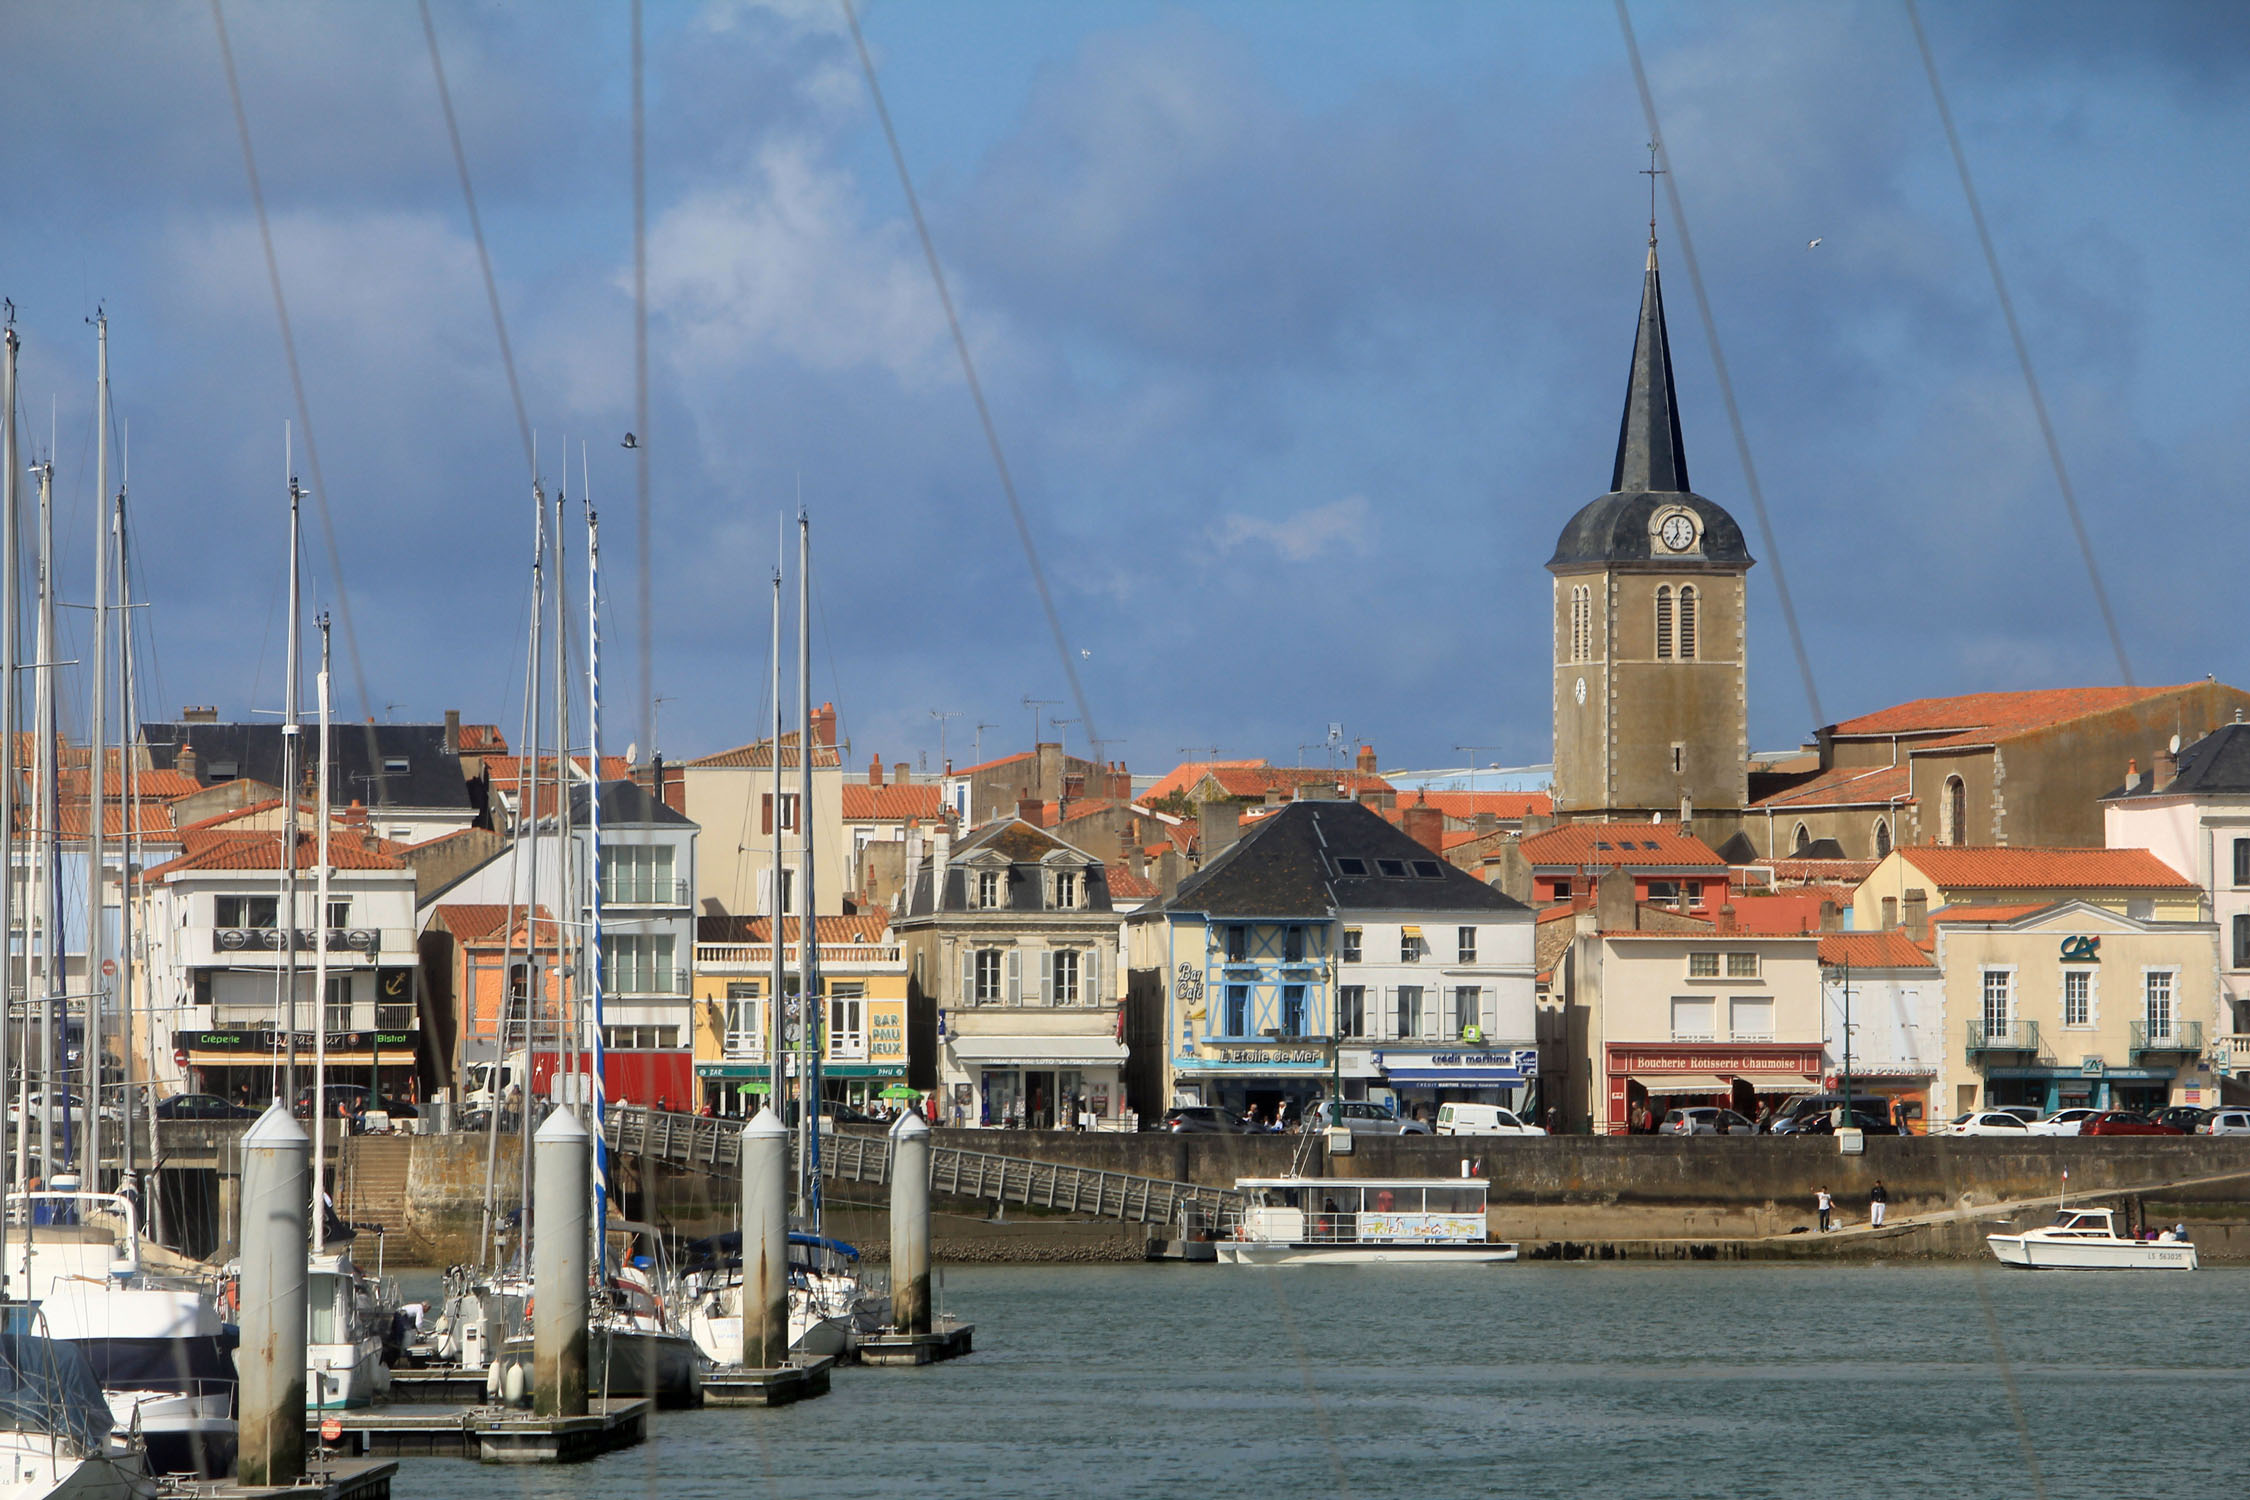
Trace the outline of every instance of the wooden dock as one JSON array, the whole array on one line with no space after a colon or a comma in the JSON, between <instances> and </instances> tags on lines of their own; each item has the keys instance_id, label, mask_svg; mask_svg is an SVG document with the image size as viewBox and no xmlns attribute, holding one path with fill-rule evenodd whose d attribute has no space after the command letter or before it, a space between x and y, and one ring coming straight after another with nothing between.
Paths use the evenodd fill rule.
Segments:
<instances>
[{"instance_id":1,"label":"wooden dock","mask_svg":"<svg viewBox=\"0 0 2250 1500\"><path fill-rule=\"evenodd\" d=\"M485 1370L443 1366L420 1368L394 1368L391 1373L390 1403L398 1405L432 1405L475 1406L484 1403L487 1389Z\"/></svg>"},{"instance_id":2,"label":"wooden dock","mask_svg":"<svg viewBox=\"0 0 2250 1500\"><path fill-rule=\"evenodd\" d=\"M829 1356L772 1369L714 1367L703 1374L702 1404L707 1407L743 1407L780 1406L830 1393L834 1357Z\"/></svg>"},{"instance_id":3,"label":"wooden dock","mask_svg":"<svg viewBox=\"0 0 2250 1500\"><path fill-rule=\"evenodd\" d=\"M193 1484L191 1492L200 1500L325 1500L390 1500L392 1481L398 1468L397 1462L353 1459L317 1458L308 1453L306 1481L292 1486L243 1486L230 1481Z\"/></svg>"},{"instance_id":4,"label":"wooden dock","mask_svg":"<svg viewBox=\"0 0 2250 1500\"><path fill-rule=\"evenodd\" d=\"M323 1421L308 1425L308 1444L319 1442L323 1424L332 1419L342 1431L325 1449L354 1457L461 1457L489 1463L576 1463L644 1442L653 1401L647 1399L594 1401L585 1417L543 1418L511 1409L486 1407L385 1407L324 1414ZM372 1500L376 1497L352 1496L336 1500Z\"/></svg>"},{"instance_id":5,"label":"wooden dock","mask_svg":"<svg viewBox=\"0 0 2250 1500\"><path fill-rule=\"evenodd\" d=\"M888 1334L864 1336L857 1342L856 1355L861 1364L871 1366L918 1366L960 1358L972 1352L973 1324L943 1317L931 1332L926 1334Z\"/></svg>"}]
</instances>

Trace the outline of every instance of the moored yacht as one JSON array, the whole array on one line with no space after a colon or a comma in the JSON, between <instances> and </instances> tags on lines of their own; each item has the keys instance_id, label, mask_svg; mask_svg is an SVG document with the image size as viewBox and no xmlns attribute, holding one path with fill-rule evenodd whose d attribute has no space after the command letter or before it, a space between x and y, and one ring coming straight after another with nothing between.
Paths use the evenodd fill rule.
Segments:
<instances>
[{"instance_id":1,"label":"moored yacht","mask_svg":"<svg viewBox=\"0 0 2250 1500\"><path fill-rule=\"evenodd\" d=\"M2063 1209L2050 1224L2015 1234L1988 1234L1988 1245L2001 1264L2024 1269L2081 1269L2192 1270L2200 1268L2196 1245L2168 1230L2154 1240L2130 1238L2116 1234L2113 1211L2105 1208Z\"/></svg>"},{"instance_id":2,"label":"moored yacht","mask_svg":"<svg viewBox=\"0 0 2250 1500\"><path fill-rule=\"evenodd\" d=\"M137 1437L116 1431L112 1410L98 1381L75 1345L45 1336L37 1308L12 1302L0 1310L0 1500L151 1500L158 1488L147 1469L145 1448Z\"/></svg>"},{"instance_id":3,"label":"moored yacht","mask_svg":"<svg viewBox=\"0 0 2250 1500\"><path fill-rule=\"evenodd\" d=\"M309 1256L307 1294L308 1316L306 1398L308 1408L325 1409L366 1406L388 1387L388 1367L383 1364L384 1338L391 1320L375 1283L354 1265L348 1249Z\"/></svg>"},{"instance_id":4,"label":"moored yacht","mask_svg":"<svg viewBox=\"0 0 2250 1500\"><path fill-rule=\"evenodd\" d=\"M1519 1247L1489 1239L1486 1217L1487 1184L1482 1180L1288 1177L1239 1179L1235 1186L1248 1202L1233 1237L1215 1245L1221 1263L1266 1265L1399 1263L1452 1264L1515 1261Z\"/></svg>"},{"instance_id":5,"label":"moored yacht","mask_svg":"<svg viewBox=\"0 0 2250 1500\"><path fill-rule=\"evenodd\" d=\"M862 1334L880 1332L884 1327L882 1302L865 1291L858 1268L859 1253L855 1247L831 1238L796 1232L789 1234L788 1295L791 1353L814 1357L848 1355ZM698 1346L718 1366L739 1366L744 1363L739 1232L730 1232L698 1245L707 1262L691 1268L683 1282L688 1327Z\"/></svg>"}]
</instances>

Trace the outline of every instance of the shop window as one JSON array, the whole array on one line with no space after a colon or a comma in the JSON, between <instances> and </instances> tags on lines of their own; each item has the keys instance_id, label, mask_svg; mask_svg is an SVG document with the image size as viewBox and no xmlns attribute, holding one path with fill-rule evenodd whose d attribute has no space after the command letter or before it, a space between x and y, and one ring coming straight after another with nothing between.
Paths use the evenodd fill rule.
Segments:
<instances>
[{"instance_id":1,"label":"shop window","mask_svg":"<svg viewBox=\"0 0 2250 1500\"><path fill-rule=\"evenodd\" d=\"M1338 988L1338 1034L1343 1037L1359 1038L1367 1036L1365 1013L1365 986L1347 985Z\"/></svg>"}]
</instances>

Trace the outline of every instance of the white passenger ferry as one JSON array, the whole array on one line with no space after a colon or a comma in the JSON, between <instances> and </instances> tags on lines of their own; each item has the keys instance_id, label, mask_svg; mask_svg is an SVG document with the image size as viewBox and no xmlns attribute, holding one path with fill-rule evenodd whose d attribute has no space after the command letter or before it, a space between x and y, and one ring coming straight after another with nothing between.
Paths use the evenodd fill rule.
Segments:
<instances>
[{"instance_id":1,"label":"white passenger ferry","mask_svg":"<svg viewBox=\"0 0 2250 1500\"><path fill-rule=\"evenodd\" d=\"M1518 1246L1488 1239L1485 1180L1469 1178L1400 1179L1296 1177L1238 1179L1236 1188L1248 1202L1234 1237L1216 1243L1217 1259L1224 1263L1261 1265L1398 1263L1453 1264L1515 1261Z\"/></svg>"},{"instance_id":2,"label":"white passenger ferry","mask_svg":"<svg viewBox=\"0 0 2250 1500\"><path fill-rule=\"evenodd\" d=\"M2156 1240L2134 1239L2116 1234L2112 1211L2104 1208L2061 1209L2053 1223L2018 1234L1988 1234L1988 1245L2001 1264L2027 1269L2113 1269L2194 1270L2200 1266L2195 1244L2166 1231Z\"/></svg>"}]
</instances>

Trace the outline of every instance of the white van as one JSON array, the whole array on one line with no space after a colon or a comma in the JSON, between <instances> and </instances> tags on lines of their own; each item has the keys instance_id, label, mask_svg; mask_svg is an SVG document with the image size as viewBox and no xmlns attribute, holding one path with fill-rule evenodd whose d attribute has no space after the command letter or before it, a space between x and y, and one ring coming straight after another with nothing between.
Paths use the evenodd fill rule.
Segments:
<instances>
[{"instance_id":1,"label":"white van","mask_svg":"<svg viewBox=\"0 0 2250 1500\"><path fill-rule=\"evenodd\" d=\"M1438 1135L1490 1136L1497 1135L1542 1136L1547 1133L1542 1127L1521 1121L1513 1112L1500 1106L1474 1103L1446 1103L1439 1107L1436 1129Z\"/></svg>"}]
</instances>

